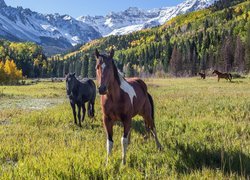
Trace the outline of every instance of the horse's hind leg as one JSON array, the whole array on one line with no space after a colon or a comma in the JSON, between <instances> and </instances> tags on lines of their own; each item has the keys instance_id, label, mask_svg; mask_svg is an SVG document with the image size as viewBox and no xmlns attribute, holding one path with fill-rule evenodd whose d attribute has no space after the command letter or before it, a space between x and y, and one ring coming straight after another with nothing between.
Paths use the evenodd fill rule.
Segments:
<instances>
[{"instance_id":1,"label":"horse's hind leg","mask_svg":"<svg viewBox=\"0 0 250 180\"><path fill-rule=\"evenodd\" d=\"M83 102L82 107L82 114L81 121L83 122L85 117L86 111L85 104Z\"/></svg>"},{"instance_id":2,"label":"horse's hind leg","mask_svg":"<svg viewBox=\"0 0 250 180\"><path fill-rule=\"evenodd\" d=\"M81 122L81 105L77 104L78 110L78 116L79 126L82 127Z\"/></svg>"},{"instance_id":3,"label":"horse's hind leg","mask_svg":"<svg viewBox=\"0 0 250 180\"><path fill-rule=\"evenodd\" d=\"M90 102L89 100L88 105L88 116L91 118L95 117L94 116L94 102Z\"/></svg>"},{"instance_id":4,"label":"horse's hind leg","mask_svg":"<svg viewBox=\"0 0 250 180\"><path fill-rule=\"evenodd\" d=\"M91 117L93 118L95 114L95 108L94 107L95 103L95 99L92 103L91 101Z\"/></svg>"},{"instance_id":5,"label":"horse's hind leg","mask_svg":"<svg viewBox=\"0 0 250 180\"><path fill-rule=\"evenodd\" d=\"M71 103L72 110L73 112L74 120L75 124L77 124L76 113L76 108L74 103Z\"/></svg>"},{"instance_id":6,"label":"horse's hind leg","mask_svg":"<svg viewBox=\"0 0 250 180\"><path fill-rule=\"evenodd\" d=\"M91 107L92 109L91 104L89 100L88 105L88 111L87 109L88 113L88 117L91 117Z\"/></svg>"},{"instance_id":7,"label":"horse's hind leg","mask_svg":"<svg viewBox=\"0 0 250 180\"><path fill-rule=\"evenodd\" d=\"M93 96L90 102L91 104L91 117L93 118L95 114L95 103L96 95L96 91L95 91Z\"/></svg>"}]
</instances>

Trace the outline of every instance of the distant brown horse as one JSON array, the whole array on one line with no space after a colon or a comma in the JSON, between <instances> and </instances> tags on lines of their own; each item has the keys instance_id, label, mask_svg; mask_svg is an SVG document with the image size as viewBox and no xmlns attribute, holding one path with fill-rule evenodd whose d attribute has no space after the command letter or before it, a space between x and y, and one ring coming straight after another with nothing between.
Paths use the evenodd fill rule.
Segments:
<instances>
[{"instance_id":1,"label":"distant brown horse","mask_svg":"<svg viewBox=\"0 0 250 180\"><path fill-rule=\"evenodd\" d=\"M124 133L121 139L122 151L122 161L124 165L126 162L126 153L127 147L129 142L128 137L131 129L132 119L137 114L141 115L144 119L145 127L146 125L147 135L151 130L151 132L155 139L157 147L161 150L161 145L157 137L154 119L154 109L153 100L150 94L148 93L146 84L142 80L137 78L133 78L125 80L122 76L118 71L114 63L113 57L114 55L114 50L112 49L109 55L102 55L96 50L95 54L97 61L96 70L97 80L99 84L99 88L98 89L101 96L102 117L104 126L107 134L107 160L112 151L113 143L113 126L115 121L119 120L123 123L124 129Z\"/></svg>"},{"instance_id":2,"label":"distant brown horse","mask_svg":"<svg viewBox=\"0 0 250 180\"><path fill-rule=\"evenodd\" d=\"M206 77L205 73L203 73L199 72L199 74L201 78L201 79L205 79Z\"/></svg>"},{"instance_id":3,"label":"distant brown horse","mask_svg":"<svg viewBox=\"0 0 250 180\"><path fill-rule=\"evenodd\" d=\"M230 81L230 83L232 79L232 75L229 73L222 73L217 70L214 70L212 74L217 74L218 78L218 83L221 77L222 78L223 78Z\"/></svg>"}]
</instances>

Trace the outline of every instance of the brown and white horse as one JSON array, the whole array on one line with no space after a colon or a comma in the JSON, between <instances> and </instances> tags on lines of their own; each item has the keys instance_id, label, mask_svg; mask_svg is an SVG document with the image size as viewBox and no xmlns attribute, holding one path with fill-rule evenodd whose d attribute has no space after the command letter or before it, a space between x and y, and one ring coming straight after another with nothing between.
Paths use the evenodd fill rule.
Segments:
<instances>
[{"instance_id":1,"label":"brown and white horse","mask_svg":"<svg viewBox=\"0 0 250 180\"><path fill-rule=\"evenodd\" d=\"M102 117L104 126L107 136L107 160L112 151L113 145L113 126L115 121L119 120L123 123L124 129L124 133L121 139L122 153L122 163L125 164L126 162L126 153L127 147L129 142L128 137L131 129L132 119L135 115L139 114L144 118L144 122L146 127L147 133L151 132L155 139L157 147L160 149L162 148L157 136L154 120L154 109L153 100L150 94L148 93L146 84L142 80L138 78L124 79L115 66L113 58L114 54L113 48L108 55L99 54L98 50L96 50L95 54L97 61L96 70L97 80L99 84L99 88L98 89L101 96Z\"/></svg>"},{"instance_id":2,"label":"brown and white horse","mask_svg":"<svg viewBox=\"0 0 250 180\"><path fill-rule=\"evenodd\" d=\"M218 83L221 77L222 78L223 78L230 81L231 83L232 79L232 75L229 73L222 73L217 70L214 70L212 74L217 74L218 78Z\"/></svg>"}]
</instances>

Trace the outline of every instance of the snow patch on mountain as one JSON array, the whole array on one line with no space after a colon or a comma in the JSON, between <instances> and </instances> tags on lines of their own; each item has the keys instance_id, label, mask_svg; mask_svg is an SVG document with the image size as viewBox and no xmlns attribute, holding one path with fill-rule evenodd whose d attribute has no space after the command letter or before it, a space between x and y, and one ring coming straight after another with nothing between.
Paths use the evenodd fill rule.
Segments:
<instances>
[{"instance_id":1,"label":"snow patch on mountain","mask_svg":"<svg viewBox=\"0 0 250 180\"><path fill-rule=\"evenodd\" d=\"M29 9L23 9L22 7L14 8L6 5L4 0L0 0L0 37L11 40L18 41L30 41L35 42L43 46L48 46L52 48L60 49L63 51L75 45L87 42L94 39L102 37L100 33L95 30L92 26L85 23L79 21L68 15L51 14L45 15L35 12L34 12Z\"/></svg>"},{"instance_id":2,"label":"snow patch on mountain","mask_svg":"<svg viewBox=\"0 0 250 180\"><path fill-rule=\"evenodd\" d=\"M158 26L163 24L170 19L178 15L204 8L212 4L216 0L187 0L180 4L174 7L157 8L149 10L144 10L134 7L128 8L127 10L119 12L111 12L105 16L82 16L76 19L68 15L50 14L45 15L20 7L14 8L6 5L5 0L0 0L0 37L3 38L15 41L32 41L42 45L45 49L51 53L61 52L77 44L83 43L105 36L126 34L143 29Z\"/></svg>"},{"instance_id":3,"label":"snow patch on mountain","mask_svg":"<svg viewBox=\"0 0 250 180\"><path fill-rule=\"evenodd\" d=\"M174 7L167 7L149 10L144 10L134 7L128 8L127 10L120 12L112 12L105 16L82 16L76 19L90 25L96 30L100 32L102 36L117 35L121 35L126 34L146 28L154 27L163 24L172 18L178 15L197 10L205 8L213 4L215 0L187 0L182 3Z\"/></svg>"}]
</instances>

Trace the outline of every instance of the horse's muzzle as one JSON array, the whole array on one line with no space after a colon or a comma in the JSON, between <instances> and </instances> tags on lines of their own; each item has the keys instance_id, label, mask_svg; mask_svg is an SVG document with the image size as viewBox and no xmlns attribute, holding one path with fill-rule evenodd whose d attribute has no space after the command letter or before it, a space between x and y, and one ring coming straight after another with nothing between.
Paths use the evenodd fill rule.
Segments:
<instances>
[{"instance_id":1,"label":"horse's muzzle","mask_svg":"<svg viewBox=\"0 0 250 180\"><path fill-rule=\"evenodd\" d=\"M107 92L107 87L103 85L98 88L100 96L101 95L105 95Z\"/></svg>"}]
</instances>

